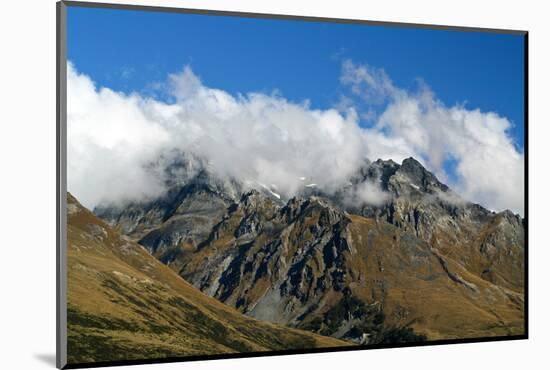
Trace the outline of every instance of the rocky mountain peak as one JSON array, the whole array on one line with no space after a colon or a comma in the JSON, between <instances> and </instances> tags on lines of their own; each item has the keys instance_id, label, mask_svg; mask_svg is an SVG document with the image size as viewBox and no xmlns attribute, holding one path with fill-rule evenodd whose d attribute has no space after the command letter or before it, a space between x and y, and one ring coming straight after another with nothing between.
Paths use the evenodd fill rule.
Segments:
<instances>
[{"instance_id":1,"label":"rocky mountain peak","mask_svg":"<svg viewBox=\"0 0 550 370\"><path fill-rule=\"evenodd\" d=\"M520 291L523 281L522 259L524 236L522 219L508 211L495 214L478 205L463 200L414 158L407 158L400 164L390 160L364 161L352 177L343 180L340 189L328 191L321 186L306 187L289 200L276 194L277 189L254 181L222 179L206 168L186 166L195 170L162 198L146 204L136 204L116 212L97 212L119 229L136 240L157 258L205 293L255 318L276 322L362 343L378 343L392 326L408 324L425 313L425 304L407 300L392 302L390 298L402 295L392 293L432 287L435 295L448 294L431 325L441 332L441 337L462 333L464 321L460 320L455 329L441 326L440 314L452 319L468 304L470 312L494 312L496 299L501 313L510 312L507 296L493 297L488 303L477 301L480 291L492 287ZM498 327L501 322L490 313L480 325Z\"/></svg>"},{"instance_id":2,"label":"rocky mountain peak","mask_svg":"<svg viewBox=\"0 0 550 370\"><path fill-rule=\"evenodd\" d=\"M396 172L395 176L393 176L394 182L393 180L394 189L399 195L399 192L404 186L408 188L412 187L414 189L423 192L432 193L437 191L441 191L445 192L449 189L448 186L440 182L435 175L426 169L422 164L412 157L409 157L402 162L402 164Z\"/></svg>"},{"instance_id":3,"label":"rocky mountain peak","mask_svg":"<svg viewBox=\"0 0 550 370\"><path fill-rule=\"evenodd\" d=\"M401 197L410 195L411 193L415 194L441 192L445 192L449 189L445 184L441 183L433 173L429 171L417 160L412 157L408 157L399 164L390 159L388 160L379 159L373 162L366 161L364 165L360 167L356 174L350 178L352 186L361 184L367 182L378 184L381 190L390 192L396 197Z\"/></svg>"},{"instance_id":4,"label":"rocky mountain peak","mask_svg":"<svg viewBox=\"0 0 550 370\"><path fill-rule=\"evenodd\" d=\"M379 159L373 162L366 160L364 165L359 168L356 175L352 176L350 180L351 184L358 184L367 181L372 181L380 182L382 188L386 190L387 188L387 183L389 179L397 170L400 166L392 160L385 160Z\"/></svg>"},{"instance_id":5,"label":"rocky mountain peak","mask_svg":"<svg viewBox=\"0 0 550 370\"><path fill-rule=\"evenodd\" d=\"M418 171L422 172L426 170L425 169L421 163L419 161L412 157L408 157L402 161L401 168L404 170Z\"/></svg>"},{"instance_id":6,"label":"rocky mountain peak","mask_svg":"<svg viewBox=\"0 0 550 370\"><path fill-rule=\"evenodd\" d=\"M272 218L279 208L279 205L274 202L269 196L255 189L251 189L242 195L240 201L229 209L230 212L237 209L242 210L245 214L253 216L260 219L268 219Z\"/></svg>"},{"instance_id":7,"label":"rocky mountain peak","mask_svg":"<svg viewBox=\"0 0 550 370\"><path fill-rule=\"evenodd\" d=\"M289 199L285 206L281 208L280 212L280 217L284 219L288 222L295 219L302 211L304 207L306 202L304 198L298 197L294 197Z\"/></svg>"},{"instance_id":8,"label":"rocky mountain peak","mask_svg":"<svg viewBox=\"0 0 550 370\"><path fill-rule=\"evenodd\" d=\"M245 205L249 205L255 203L258 199L261 196L259 191L255 189L252 189L248 191L242 194L242 195L239 202Z\"/></svg>"},{"instance_id":9,"label":"rocky mountain peak","mask_svg":"<svg viewBox=\"0 0 550 370\"><path fill-rule=\"evenodd\" d=\"M515 214L511 211L510 210L506 210L499 213L503 220L506 220L506 222L515 227L519 227L523 224L523 220L521 216L519 214Z\"/></svg>"}]
</instances>

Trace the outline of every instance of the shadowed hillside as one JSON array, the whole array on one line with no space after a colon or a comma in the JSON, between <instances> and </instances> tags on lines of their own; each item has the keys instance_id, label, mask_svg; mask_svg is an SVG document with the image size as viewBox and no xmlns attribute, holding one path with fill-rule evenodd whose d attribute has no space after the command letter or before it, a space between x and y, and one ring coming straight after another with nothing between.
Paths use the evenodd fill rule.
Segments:
<instances>
[{"instance_id":1,"label":"shadowed hillside","mask_svg":"<svg viewBox=\"0 0 550 370\"><path fill-rule=\"evenodd\" d=\"M141 246L121 235L80 205L76 199L68 194L68 359L69 363L161 358L171 356L182 356L308 348L344 346L349 343L307 332L262 322L245 316L233 309L202 293L152 256Z\"/></svg>"}]
</instances>

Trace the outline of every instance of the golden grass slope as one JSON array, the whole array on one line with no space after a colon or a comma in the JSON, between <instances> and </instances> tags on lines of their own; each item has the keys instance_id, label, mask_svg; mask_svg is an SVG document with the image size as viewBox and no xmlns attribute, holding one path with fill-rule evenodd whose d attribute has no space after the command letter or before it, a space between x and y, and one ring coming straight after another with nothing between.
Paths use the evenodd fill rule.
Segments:
<instances>
[{"instance_id":1,"label":"golden grass slope","mask_svg":"<svg viewBox=\"0 0 550 370\"><path fill-rule=\"evenodd\" d=\"M352 222L350 228L359 256L353 259L355 264L351 269L365 273L353 285L355 294L367 300L374 300L382 303L388 324L398 326L411 326L416 332L426 335L429 340L486 337L524 334L524 302L523 289L519 288L513 290L505 286L494 284L465 268L463 263L457 262L458 251L448 254L440 252L452 249L450 245L443 249L443 241L432 246L420 244L416 246L403 240L407 235L396 228L361 216L351 215ZM466 248L462 248L463 253L471 252Z\"/></svg>"},{"instance_id":2,"label":"golden grass slope","mask_svg":"<svg viewBox=\"0 0 550 370\"><path fill-rule=\"evenodd\" d=\"M80 205L76 199L68 193L68 364L106 361L159 358L168 357L292 349L345 346L349 343L335 339L259 321L245 316L233 309L205 295L184 280L169 268L150 255L144 248L121 235Z\"/></svg>"},{"instance_id":3,"label":"golden grass slope","mask_svg":"<svg viewBox=\"0 0 550 370\"><path fill-rule=\"evenodd\" d=\"M384 333L396 328L409 328L431 340L476 338L524 334L524 294L520 283L500 284L505 279L490 281L482 278L478 272L485 268L478 260L477 244L466 245L435 236L431 244L419 238L412 233L385 222L356 215L347 215L350 221L345 228L346 247L337 251L316 243L311 228L322 223L326 208L315 206L307 209L306 215L276 235L281 241L274 252L264 249L275 238L266 232L258 234L252 242L240 247L235 236L235 230L241 222L242 212L236 211L216 230L217 238L205 246L196 250L183 245L180 258L169 266L207 293L214 294L224 302L253 317L340 338L349 329L356 324L375 340L383 340ZM350 305L350 299L361 302L365 312L348 324L340 322L351 315L342 308ZM231 271L237 271L233 280L223 281L215 270L224 268L226 255L236 262ZM516 259L518 267L503 258L498 272L506 272L505 266L514 265L513 273L497 275L516 277L523 268L520 257ZM281 283L291 282L294 278L297 293L279 295ZM381 328L373 327L370 322L379 307L385 318ZM333 282L328 282L336 272L340 272L342 289L335 289ZM236 256L225 253L243 247L243 253ZM266 274L257 274L264 261ZM337 270L331 267L334 260L340 262ZM295 265L297 275L290 274ZM476 271L472 268L476 263L480 266ZM315 245L307 251L306 245Z\"/></svg>"}]
</instances>

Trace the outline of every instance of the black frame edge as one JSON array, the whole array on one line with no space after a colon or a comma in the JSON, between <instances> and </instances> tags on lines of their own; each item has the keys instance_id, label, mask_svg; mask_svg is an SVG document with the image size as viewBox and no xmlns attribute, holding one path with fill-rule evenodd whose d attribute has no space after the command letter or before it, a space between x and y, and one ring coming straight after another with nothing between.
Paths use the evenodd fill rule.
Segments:
<instances>
[{"instance_id":1,"label":"black frame edge","mask_svg":"<svg viewBox=\"0 0 550 370\"><path fill-rule=\"evenodd\" d=\"M66 245L66 131L66 33L67 7L64 1L56 2L56 231L56 351L56 367L60 369L65 367L67 363L67 276L66 268L67 264Z\"/></svg>"},{"instance_id":2,"label":"black frame edge","mask_svg":"<svg viewBox=\"0 0 550 370\"><path fill-rule=\"evenodd\" d=\"M524 234L525 232L524 245L524 328L526 339L529 335L529 297L529 252L529 195L529 163L528 159L529 155L529 97L529 33L525 31L524 38Z\"/></svg>"}]
</instances>

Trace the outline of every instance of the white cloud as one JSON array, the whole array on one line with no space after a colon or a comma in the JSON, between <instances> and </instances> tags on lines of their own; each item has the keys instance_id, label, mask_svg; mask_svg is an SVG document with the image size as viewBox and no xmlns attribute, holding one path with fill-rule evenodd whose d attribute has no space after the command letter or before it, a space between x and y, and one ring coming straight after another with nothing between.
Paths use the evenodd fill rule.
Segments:
<instances>
[{"instance_id":1,"label":"white cloud","mask_svg":"<svg viewBox=\"0 0 550 370\"><path fill-rule=\"evenodd\" d=\"M68 95L67 99L68 105L68 190L74 192L85 205L92 207L101 201L113 201L129 198L159 195L163 190L162 183L148 173L144 167L170 139L168 131L146 116L143 107L147 103L140 97L136 95L127 96L105 88L96 89L93 82L86 76L77 73L69 63L67 77Z\"/></svg>"},{"instance_id":2,"label":"white cloud","mask_svg":"<svg viewBox=\"0 0 550 370\"><path fill-rule=\"evenodd\" d=\"M193 153L209 160L212 170L219 175L244 179L251 183L271 184L282 196L291 196L304 185L302 177L328 191L343 185L364 159L391 158L399 162L410 155L418 158L443 179L450 178L445 171L444 162L451 158L456 161L458 181L451 185L466 198L496 210L508 208L523 213L523 154L518 152L507 132L511 123L497 114L444 106L425 85L414 94L397 88L384 71L346 61L343 65L341 82L350 86L354 97L382 106L383 112L377 116L368 115L376 122L372 128L362 128L359 124L360 118L351 98L342 97L340 109L315 110L310 108L307 101L302 103L291 102L276 94L270 95L255 93L234 96L222 90L206 87L188 66L182 72L170 75L164 88L174 99L172 104L134 94L127 95L104 88L97 88L88 76L78 73L70 63L68 69L68 187L88 208L100 203L139 199L156 196L164 191L162 168L171 160L174 149ZM386 200L377 187L367 184L358 196L366 203L377 204Z\"/></svg>"},{"instance_id":3,"label":"white cloud","mask_svg":"<svg viewBox=\"0 0 550 370\"><path fill-rule=\"evenodd\" d=\"M390 198L390 194L386 192L381 189L380 184L374 182L366 181L358 185L354 198L359 202L355 204L361 203L370 205L379 206L387 202Z\"/></svg>"},{"instance_id":4,"label":"white cloud","mask_svg":"<svg viewBox=\"0 0 550 370\"><path fill-rule=\"evenodd\" d=\"M342 71L340 79L341 83L350 86L352 93L358 96L372 104L382 104L387 98L392 97L399 93L399 90L395 88L391 80L384 70L379 68L374 68L364 65L356 65L350 60L344 60L342 64Z\"/></svg>"},{"instance_id":5,"label":"white cloud","mask_svg":"<svg viewBox=\"0 0 550 370\"><path fill-rule=\"evenodd\" d=\"M160 169L170 157L169 153L174 149L187 151L208 159L212 170L219 175L245 179L253 183L273 184L279 193L290 196L303 186L302 177L306 177L326 189L336 188L350 176L364 158L366 151L357 120L354 115L344 115L333 109L323 110L312 110L305 104L292 103L281 97L255 93L244 96L233 96L221 90L209 88L203 85L187 66L182 73L169 76L169 89L176 100L173 105L135 95L124 95L105 88L97 89L90 78L77 72L70 64L68 70L68 130L69 190L90 208L101 202L139 199L156 196L163 191L163 180ZM152 166L159 157L163 159L159 166Z\"/></svg>"},{"instance_id":6,"label":"white cloud","mask_svg":"<svg viewBox=\"0 0 550 370\"><path fill-rule=\"evenodd\" d=\"M516 147L508 131L511 127L510 121L494 112L482 112L478 110L469 110L459 105L448 107L438 100L428 86L421 84L417 92L409 92L395 87L386 75L365 65L359 66L347 61L343 66L343 72L352 85L365 81L376 81L363 84L363 91L367 97L380 91L386 92L387 106L375 121L375 127L363 131L369 158L391 158L398 162L409 156L413 156L425 163L430 170L447 182L466 199L477 202L493 210L510 209L523 215L524 205L524 156ZM455 161L457 181L453 183L443 164L449 160ZM366 79L371 75L379 75L385 77Z\"/></svg>"}]
</instances>

